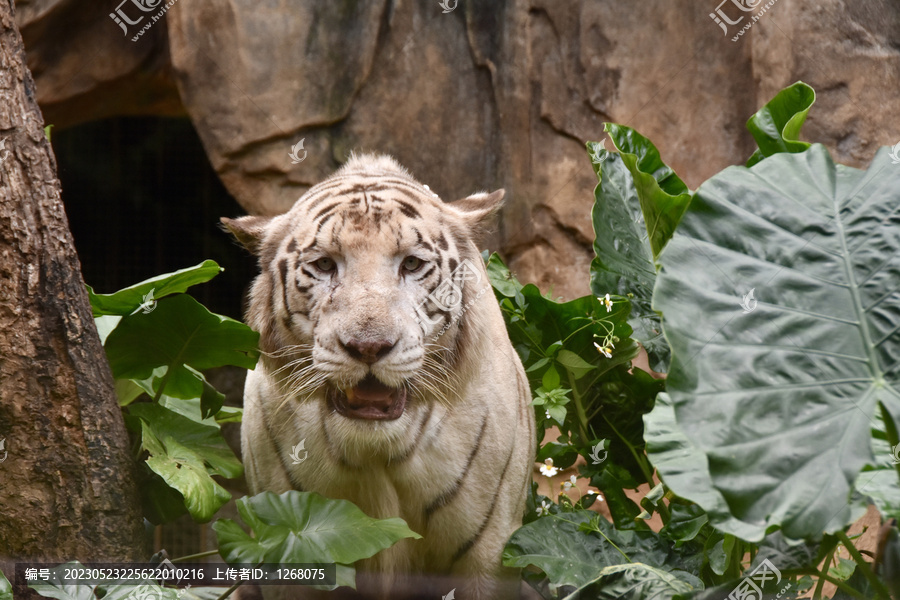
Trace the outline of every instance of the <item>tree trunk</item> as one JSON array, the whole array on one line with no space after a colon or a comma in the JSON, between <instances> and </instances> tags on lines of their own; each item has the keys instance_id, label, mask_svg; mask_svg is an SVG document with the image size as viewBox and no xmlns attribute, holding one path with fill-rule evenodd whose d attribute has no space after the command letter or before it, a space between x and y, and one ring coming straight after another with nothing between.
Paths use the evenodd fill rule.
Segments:
<instances>
[{"instance_id":1,"label":"tree trunk","mask_svg":"<svg viewBox=\"0 0 900 600\"><path fill-rule=\"evenodd\" d=\"M127 434L116 399L111 374L94 323L63 206L53 153L43 131L42 117L35 99L34 80L25 66L24 47L13 17L13 0L0 0L0 440L6 440L0 457L0 567L11 581L14 561L130 561L145 558L143 526Z\"/></svg>"}]
</instances>

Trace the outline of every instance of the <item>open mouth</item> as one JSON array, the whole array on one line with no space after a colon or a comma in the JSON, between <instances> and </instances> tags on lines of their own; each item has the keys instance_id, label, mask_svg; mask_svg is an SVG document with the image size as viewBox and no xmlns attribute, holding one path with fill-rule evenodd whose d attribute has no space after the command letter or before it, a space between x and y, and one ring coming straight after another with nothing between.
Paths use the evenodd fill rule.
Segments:
<instances>
[{"instance_id":1,"label":"open mouth","mask_svg":"<svg viewBox=\"0 0 900 600\"><path fill-rule=\"evenodd\" d=\"M355 419L378 420L394 420L400 417L404 411L407 399L406 388L394 388L381 383L374 375L370 374L353 388L342 390L332 387L328 388L327 399L332 407L345 417Z\"/></svg>"}]
</instances>

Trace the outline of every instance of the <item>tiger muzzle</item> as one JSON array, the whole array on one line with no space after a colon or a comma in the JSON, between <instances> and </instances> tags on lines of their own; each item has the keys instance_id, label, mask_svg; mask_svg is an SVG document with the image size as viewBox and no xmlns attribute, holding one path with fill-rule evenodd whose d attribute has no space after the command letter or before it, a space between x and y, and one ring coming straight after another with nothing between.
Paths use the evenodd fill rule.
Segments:
<instances>
[{"instance_id":1,"label":"tiger muzzle","mask_svg":"<svg viewBox=\"0 0 900 600\"><path fill-rule=\"evenodd\" d=\"M396 388L385 385L370 373L354 387L343 390L331 386L326 395L328 401L332 408L345 417L354 419L375 420L395 420L403 414L407 400L407 392L404 387Z\"/></svg>"}]
</instances>

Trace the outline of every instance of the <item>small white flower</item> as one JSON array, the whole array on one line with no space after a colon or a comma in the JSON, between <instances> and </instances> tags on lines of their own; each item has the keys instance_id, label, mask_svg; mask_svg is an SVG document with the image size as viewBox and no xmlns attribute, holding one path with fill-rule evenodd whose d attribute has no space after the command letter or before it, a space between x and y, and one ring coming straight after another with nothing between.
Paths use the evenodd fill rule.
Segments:
<instances>
[{"instance_id":1,"label":"small white flower","mask_svg":"<svg viewBox=\"0 0 900 600\"><path fill-rule=\"evenodd\" d=\"M544 465L540 467L540 472L544 475L548 477L553 477L558 473L559 469L553 466L553 458L548 458L544 461Z\"/></svg>"},{"instance_id":2,"label":"small white flower","mask_svg":"<svg viewBox=\"0 0 900 600\"><path fill-rule=\"evenodd\" d=\"M612 351L615 347L611 341L608 345L602 346L595 342L594 341L594 345L597 350L607 358L612 358Z\"/></svg>"},{"instance_id":3,"label":"small white flower","mask_svg":"<svg viewBox=\"0 0 900 600\"><path fill-rule=\"evenodd\" d=\"M536 512L538 516L542 516L548 514L549 514L550 504L546 500L541 502L541 506L536 508Z\"/></svg>"},{"instance_id":4,"label":"small white flower","mask_svg":"<svg viewBox=\"0 0 900 600\"><path fill-rule=\"evenodd\" d=\"M552 418L549 412L549 410L546 410L545 413L547 419L551 419Z\"/></svg>"},{"instance_id":5,"label":"small white flower","mask_svg":"<svg viewBox=\"0 0 900 600\"><path fill-rule=\"evenodd\" d=\"M603 495L594 490L588 490L587 493L589 495L597 495L599 501L604 501L604 499Z\"/></svg>"},{"instance_id":6,"label":"small white flower","mask_svg":"<svg viewBox=\"0 0 900 600\"><path fill-rule=\"evenodd\" d=\"M605 305L606 307L607 312L611 312L613 303L612 302L610 298L610 295L608 293L602 298L598 297L598 299L601 303Z\"/></svg>"},{"instance_id":7,"label":"small white flower","mask_svg":"<svg viewBox=\"0 0 900 600\"><path fill-rule=\"evenodd\" d=\"M576 486L576 477L577 476L574 475L570 476L569 481L567 481L561 484L564 490L568 490Z\"/></svg>"}]
</instances>

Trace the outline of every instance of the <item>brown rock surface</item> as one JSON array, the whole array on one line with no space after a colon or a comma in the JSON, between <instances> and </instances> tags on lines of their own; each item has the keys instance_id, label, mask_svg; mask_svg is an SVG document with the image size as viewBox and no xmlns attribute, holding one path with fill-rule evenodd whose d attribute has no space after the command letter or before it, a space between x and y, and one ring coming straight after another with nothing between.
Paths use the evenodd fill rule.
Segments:
<instances>
[{"instance_id":1,"label":"brown rock surface","mask_svg":"<svg viewBox=\"0 0 900 600\"><path fill-rule=\"evenodd\" d=\"M116 9L115 4L61 0L18 0L15 4L17 22L25 42L28 64L36 82L40 107L46 123L61 128L88 121L122 115L185 115L171 73L165 26L153 27L134 44L108 15ZM124 10L136 17L140 11L123 5Z\"/></svg>"},{"instance_id":2,"label":"brown rock surface","mask_svg":"<svg viewBox=\"0 0 900 600\"><path fill-rule=\"evenodd\" d=\"M592 257L590 211L595 180L582 144L603 138L602 123L609 120L633 126L656 143L666 161L693 187L726 166L744 161L754 146L743 125L752 113L782 87L802 78L820 94L804 132L807 139L826 143L839 161L865 166L877 147L900 140L900 126L890 111L898 84L900 7L885 0L868 2L779 0L735 43L710 18L717 1L646 0L638 6L607 0L527 0L465 1L445 15L436 1L347 3L319 0L290 4L252 0L179 0L145 36L132 43L107 14L117 7L94 8L69 0L18 1L17 7L44 114L59 126L117 114L178 114L182 105L195 124L212 163L235 198L251 213L275 213L286 209L306 189L340 164L352 148L390 152L445 199L465 196L474 190L505 187L509 197L499 228L486 245L501 250L519 276L568 299L587 293L587 270ZM120 6L134 18L141 14L134 3L157 6L161 0L132 0ZM293 164L289 152L302 138L304 161ZM733 19L740 15L730 4L721 6Z\"/></svg>"}]
</instances>

